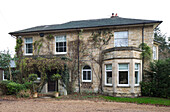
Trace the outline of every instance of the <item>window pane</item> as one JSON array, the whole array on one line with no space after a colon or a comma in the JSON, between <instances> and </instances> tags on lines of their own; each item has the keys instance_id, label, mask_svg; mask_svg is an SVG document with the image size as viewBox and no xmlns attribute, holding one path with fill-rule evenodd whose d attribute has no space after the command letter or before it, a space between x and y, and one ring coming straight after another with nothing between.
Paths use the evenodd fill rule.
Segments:
<instances>
[{"instance_id":1,"label":"window pane","mask_svg":"<svg viewBox=\"0 0 170 112\"><path fill-rule=\"evenodd\" d=\"M59 52L63 52L63 47L59 47Z\"/></svg>"},{"instance_id":2,"label":"window pane","mask_svg":"<svg viewBox=\"0 0 170 112\"><path fill-rule=\"evenodd\" d=\"M25 38L25 43L33 43L33 42L32 38Z\"/></svg>"},{"instance_id":3,"label":"window pane","mask_svg":"<svg viewBox=\"0 0 170 112\"><path fill-rule=\"evenodd\" d=\"M106 70L112 70L112 65L106 65Z\"/></svg>"},{"instance_id":4,"label":"window pane","mask_svg":"<svg viewBox=\"0 0 170 112\"><path fill-rule=\"evenodd\" d=\"M112 84L112 71L108 71L107 73L106 71L106 83L108 84Z\"/></svg>"},{"instance_id":5,"label":"window pane","mask_svg":"<svg viewBox=\"0 0 170 112\"><path fill-rule=\"evenodd\" d=\"M83 80L86 80L86 71L83 71Z\"/></svg>"},{"instance_id":6,"label":"window pane","mask_svg":"<svg viewBox=\"0 0 170 112\"><path fill-rule=\"evenodd\" d=\"M87 71L88 75L88 76L87 80L91 80L91 71Z\"/></svg>"},{"instance_id":7,"label":"window pane","mask_svg":"<svg viewBox=\"0 0 170 112\"><path fill-rule=\"evenodd\" d=\"M114 38L128 38L128 31L123 31L121 32L114 32Z\"/></svg>"},{"instance_id":8,"label":"window pane","mask_svg":"<svg viewBox=\"0 0 170 112\"><path fill-rule=\"evenodd\" d=\"M56 42L66 42L66 37L64 36L57 36L56 38Z\"/></svg>"},{"instance_id":9,"label":"window pane","mask_svg":"<svg viewBox=\"0 0 170 112\"><path fill-rule=\"evenodd\" d=\"M32 53L33 51L32 44L26 44L26 53Z\"/></svg>"},{"instance_id":10,"label":"window pane","mask_svg":"<svg viewBox=\"0 0 170 112\"><path fill-rule=\"evenodd\" d=\"M119 64L119 70L128 70L128 64Z\"/></svg>"},{"instance_id":11,"label":"window pane","mask_svg":"<svg viewBox=\"0 0 170 112\"><path fill-rule=\"evenodd\" d=\"M138 73L140 72L136 71L135 72L135 84L139 84L138 81L139 83L138 79L139 75Z\"/></svg>"},{"instance_id":12,"label":"window pane","mask_svg":"<svg viewBox=\"0 0 170 112\"><path fill-rule=\"evenodd\" d=\"M139 64L135 64L135 70L139 70Z\"/></svg>"},{"instance_id":13,"label":"window pane","mask_svg":"<svg viewBox=\"0 0 170 112\"><path fill-rule=\"evenodd\" d=\"M119 84L128 84L128 71L119 71Z\"/></svg>"},{"instance_id":14,"label":"window pane","mask_svg":"<svg viewBox=\"0 0 170 112\"><path fill-rule=\"evenodd\" d=\"M114 43L115 47L119 47L128 46L128 39L124 38L126 39L122 38L118 38L114 40Z\"/></svg>"},{"instance_id":15,"label":"window pane","mask_svg":"<svg viewBox=\"0 0 170 112\"><path fill-rule=\"evenodd\" d=\"M66 47L64 47L64 52L66 52Z\"/></svg>"},{"instance_id":16,"label":"window pane","mask_svg":"<svg viewBox=\"0 0 170 112\"><path fill-rule=\"evenodd\" d=\"M115 32L114 35L114 43L115 47L129 46L128 45L128 31L124 31L120 32Z\"/></svg>"},{"instance_id":17,"label":"window pane","mask_svg":"<svg viewBox=\"0 0 170 112\"><path fill-rule=\"evenodd\" d=\"M59 42L59 47L62 47L64 45L63 42Z\"/></svg>"}]
</instances>

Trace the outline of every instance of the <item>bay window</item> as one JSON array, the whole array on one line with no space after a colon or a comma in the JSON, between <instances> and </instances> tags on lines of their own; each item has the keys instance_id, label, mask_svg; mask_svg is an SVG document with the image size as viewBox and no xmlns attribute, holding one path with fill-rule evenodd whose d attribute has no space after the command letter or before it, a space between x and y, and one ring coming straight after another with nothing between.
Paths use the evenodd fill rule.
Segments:
<instances>
[{"instance_id":1,"label":"bay window","mask_svg":"<svg viewBox=\"0 0 170 112\"><path fill-rule=\"evenodd\" d=\"M118 67L119 67L118 70L118 86L129 86L129 64L119 64Z\"/></svg>"},{"instance_id":2,"label":"bay window","mask_svg":"<svg viewBox=\"0 0 170 112\"><path fill-rule=\"evenodd\" d=\"M105 85L112 85L112 65L110 63L109 65L105 65Z\"/></svg>"}]
</instances>

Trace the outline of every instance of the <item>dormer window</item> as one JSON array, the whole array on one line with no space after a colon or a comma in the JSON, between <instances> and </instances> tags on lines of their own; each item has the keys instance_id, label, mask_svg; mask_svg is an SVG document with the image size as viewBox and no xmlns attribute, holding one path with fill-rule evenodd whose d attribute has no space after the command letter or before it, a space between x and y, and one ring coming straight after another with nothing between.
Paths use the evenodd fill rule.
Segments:
<instances>
[{"instance_id":1,"label":"dormer window","mask_svg":"<svg viewBox=\"0 0 170 112\"><path fill-rule=\"evenodd\" d=\"M114 32L114 47L124 47L128 46L128 31L123 31L119 32Z\"/></svg>"}]
</instances>

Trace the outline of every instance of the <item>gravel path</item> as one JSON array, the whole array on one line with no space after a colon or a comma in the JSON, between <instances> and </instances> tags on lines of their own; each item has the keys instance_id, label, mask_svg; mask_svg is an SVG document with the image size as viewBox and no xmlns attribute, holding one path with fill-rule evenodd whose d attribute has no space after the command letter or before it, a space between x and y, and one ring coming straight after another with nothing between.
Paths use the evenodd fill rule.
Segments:
<instances>
[{"instance_id":1,"label":"gravel path","mask_svg":"<svg viewBox=\"0 0 170 112\"><path fill-rule=\"evenodd\" d=\"M122 103L112 102L98 101L80 100L58 100L60 101L53 99L29 99L25 100L14 100L12 101L0 100L0 112L170 112L170 107L162 107L151 105L142 105L130 103Z\"/></svg>"}]
</instances>

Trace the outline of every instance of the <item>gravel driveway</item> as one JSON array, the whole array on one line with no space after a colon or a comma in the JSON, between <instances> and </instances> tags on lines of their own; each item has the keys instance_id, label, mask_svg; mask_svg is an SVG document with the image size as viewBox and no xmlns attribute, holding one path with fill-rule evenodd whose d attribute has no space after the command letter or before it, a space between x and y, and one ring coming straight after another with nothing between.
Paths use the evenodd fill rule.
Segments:
<instances>
[{"instance_id":1,"label":"gravel driveway","mask_svg":"<svg viewBox=\"0 0 170 112\"><path fill-rule=\"evenodd\" d=\"M170 107L162 107L151 105L142 105L130 103L122 103L112 102L98 101L80 100L58 100L60 101L53 99L28 99L26 100L11 100L13 101L1 100L0 103L0 112L170 112Z\"/></svg>"}]
</instances>

